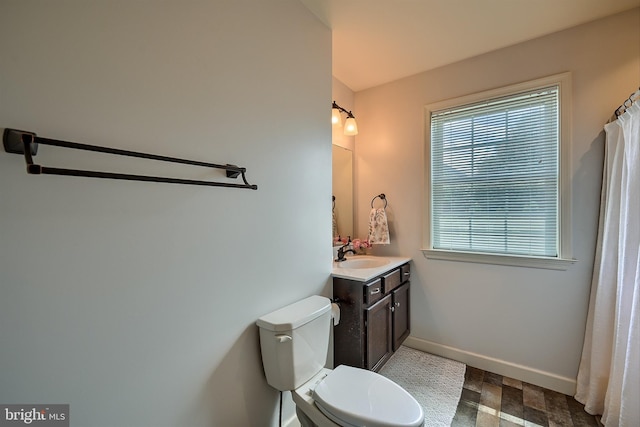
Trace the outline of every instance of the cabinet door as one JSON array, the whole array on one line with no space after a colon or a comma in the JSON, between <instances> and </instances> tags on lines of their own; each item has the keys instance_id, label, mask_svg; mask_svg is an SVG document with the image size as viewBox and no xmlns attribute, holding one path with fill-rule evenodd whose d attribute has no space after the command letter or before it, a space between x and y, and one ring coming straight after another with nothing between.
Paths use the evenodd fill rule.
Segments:
<instances>
[{"instance_id":1,"label":"cabinet door","mask_svg":"<svg viewBox=\"0 0 640 427\"><path fill-rule=\"evenodd\" d=\"M367 336L366 343L367 350L366 355L366 368L377 372L380 368L392 354L392 295L388 295L366 310L365 313L366 324L365 328Z\"/></svg>"},{"instance_id":2,"label":"cabinet door","mask_svg":"<svg viewBox=\"0 0 640 427\"><path fill-rule=\"evenodd\" d=\"M393 332L393 351L395 352L401 345L408 336L410 332L409 294L409 282L405 282L405 283L392 292Z\"/></svg>"}]
</instances>

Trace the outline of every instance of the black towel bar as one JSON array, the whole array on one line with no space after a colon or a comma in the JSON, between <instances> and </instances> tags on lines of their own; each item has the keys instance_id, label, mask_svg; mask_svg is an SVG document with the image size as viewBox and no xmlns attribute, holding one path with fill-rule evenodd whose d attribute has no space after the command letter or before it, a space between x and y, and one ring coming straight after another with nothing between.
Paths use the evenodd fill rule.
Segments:
<instances>
[{"instance_id":1,"label":"black towel bar","mask_svg":"<svg viewBox=\"0 0 640 427\"><path fill-rule=\"evenodd\" d=\"M386 197L384 193L381 193L373 198L371 202L371 208L373 208L373 205L376 198L380 198L383 202L384 200L384 207L386 210L387 204L387 202Z\"/></svg>"},{"instance_id":2,"label":"black towel bar","mask_svg":"<svg viewBox=\"0 0 640 427\"><path fill-rule=\"evenodd\" d=\"M28 174L43 174L73 176L154 182L223 187L240 188L257 190L257 185L249 184L245 176L246 168L228 164L223 165L138 152L78 143L39 137L35 133L7 128L3 134L3 143L6 152L20 154L24 154ZM33 163L33 157L37 154L38 144L125 156L197 166L224 169L228 178L236 178L241 175L245 184L239 184L187 179L115 173L70 169L55 168L38 165Z\"/></svg>"}]
</instances>

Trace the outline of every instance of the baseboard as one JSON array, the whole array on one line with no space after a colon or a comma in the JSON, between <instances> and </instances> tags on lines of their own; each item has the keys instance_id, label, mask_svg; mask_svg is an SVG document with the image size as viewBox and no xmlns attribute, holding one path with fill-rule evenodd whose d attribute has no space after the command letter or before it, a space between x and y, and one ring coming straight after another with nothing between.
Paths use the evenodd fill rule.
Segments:
<instances>
[{"instance_id":1,"label":"baseboard","mask_svg":"<svg viewBox=\"0 0 640 427\"><path fill-rule=\"evenodd\" d=\"M532 384L568 395L574 396L576 388L576 380L574 379L543 371L537 369L474 353L456 348L409 336L402 345L443 357L461 362L473 367L523 381Z\"/></svg>"}]
</instances>

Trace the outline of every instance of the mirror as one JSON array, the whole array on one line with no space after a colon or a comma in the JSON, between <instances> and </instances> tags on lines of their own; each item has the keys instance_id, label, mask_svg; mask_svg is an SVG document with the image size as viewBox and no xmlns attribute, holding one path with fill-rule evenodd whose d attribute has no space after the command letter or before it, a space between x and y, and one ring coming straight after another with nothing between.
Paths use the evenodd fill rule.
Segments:
<instances>
[{"instance_id":1,"label":"mirror","mask_svg":"<svg viewBox=\"0 0 640 427\"><path fill-rule=\"evenodd\" d=\"M352 151L337 145L332 145L332 188L334 199L333 210L334 224L333 237L341 236L342 237L353 236L353 160Z\"/></svg>"}]
</instances>

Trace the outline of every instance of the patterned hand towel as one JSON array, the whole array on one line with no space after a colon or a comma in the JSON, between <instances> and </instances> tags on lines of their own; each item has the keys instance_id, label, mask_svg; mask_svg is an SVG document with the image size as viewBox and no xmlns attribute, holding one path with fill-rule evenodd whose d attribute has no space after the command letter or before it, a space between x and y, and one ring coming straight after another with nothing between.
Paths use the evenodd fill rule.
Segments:
<instances>
[{"instance_id":1,"label":"patterned hand towel","mask_svg":"<svg viewBox=\"0 0 640 427\"><path fill-rule=\"evenodd\" d=\"M370 213L369 230L369 234L368 239L371 244L389 244L390 242L386 212L384 208L373 208Z\"/></svg>"}]
</instances>

